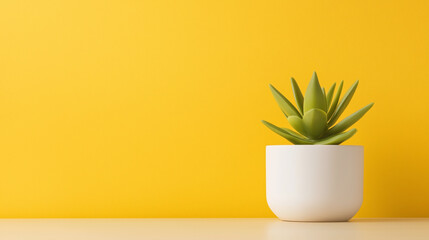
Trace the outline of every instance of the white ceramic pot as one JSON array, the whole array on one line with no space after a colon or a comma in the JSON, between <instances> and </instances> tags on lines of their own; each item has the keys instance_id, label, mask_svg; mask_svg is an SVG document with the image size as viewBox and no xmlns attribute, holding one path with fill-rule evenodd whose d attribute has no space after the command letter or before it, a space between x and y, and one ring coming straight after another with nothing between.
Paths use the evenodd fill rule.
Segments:
<instances>
[{"instance_id":1,"label":"white ceramic pot","mask_svg":"<svg viewBox=\"0 0 429 240\"><path fill-rule=\"evenodd\" d=\"M266 192L268 205L275 215L282 220L295 221L347 221L355 215L361 206L363 198L363 146L331 145L274 145L266 147Z\"/></svg>"}]
</instances>

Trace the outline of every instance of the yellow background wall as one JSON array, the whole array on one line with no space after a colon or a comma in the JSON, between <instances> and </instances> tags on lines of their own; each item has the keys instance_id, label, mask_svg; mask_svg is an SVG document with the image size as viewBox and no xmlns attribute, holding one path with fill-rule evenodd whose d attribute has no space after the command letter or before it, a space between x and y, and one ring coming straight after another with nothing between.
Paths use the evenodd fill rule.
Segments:
<instances>
[{"instance_id":1,"label":"yellow background wall","mask_svg":"<svg viewBox=\"0 0 429 240\"><path fill-rule=\"evenodd\" d=\"M273 217L265 202L265 144L289 144L260 124L261 118L287 127L286 122L269 91L268 84L272 83L287 95L291 96L289 77L294 76L304 89L315 69L323 85L344 79L348 88L357 78L361 81L354 98L344 116L373 101L377 104L357 125L358 133L346 143L365 145L365 201L357 217L429 217L429 124L429 1L247 1L132 1L0 1L0 217Z\"/></svg>"}]
</instances>

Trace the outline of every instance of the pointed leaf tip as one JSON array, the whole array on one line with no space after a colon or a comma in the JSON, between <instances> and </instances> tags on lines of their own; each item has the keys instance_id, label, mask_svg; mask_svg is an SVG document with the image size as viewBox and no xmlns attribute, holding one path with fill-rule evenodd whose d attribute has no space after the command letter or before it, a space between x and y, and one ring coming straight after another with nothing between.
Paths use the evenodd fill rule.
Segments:
<instances>
[{"instance_id":1,"label":"pointed leaf tip","mask_svg":"<svg viewBox=\"0 0 429 240\"><path fill-rule=\"evenodd\" d=\"M328 91L326 95L327 107L328 110L330 106L330 104L331 104L334 92L335 91L336 83L332 84Z\"/></svg>"},{"instance_id":2,"label":"pointed leaf tip","mask_svg":"<svg viewBox=\"0 0 429 240\"><path fill-rule=\"evenodd\" d=\"M328 126L332 126L338 119L344 111L350 102L355 92L359 82L358 80L353 83L353 84L348 90L343 97L340 102L337 109L336 109L331 118L329 121Z\"/></svg>"},{"instance_id":3,"label":"pointed leaf tip","mask_svg":"<svg viewBox=\"0 0 429 240\"><path fill-rule=\"evenodd\" d=\"M304 113L310 110L315 108L320 109L326 112L327 112L326 102L326 98L324 93L323 92L319 82L318 79L316 72L314 72L306 91L304 99Z\"/></svg>"},{"instance_id":4,"label":"pointed leaf tip","mask_svg":"<svg viewBox=\"0 0 429 240\"><path fill-rule=\"evenodd\" d=\"M303 104L304 98L302 93L297 82L296 81L292 76L291 79L291 83L294 96L297 107L301 114L302 116L303 114Z\"/></svg>"},{"instance_id":5,"label":"pointed leaf tip","mask_svg":"<svg viewBox=\"0 0 429 240\"><path fill-rule=\"evenodd\" d=\"M317 80L317 75L316 71L313 71L313 73L312 77L316 78Z\"/></svg>"},{"instance_id":6,"label":"pointed leaf tip","mask_svg":"<svg viewBox=\"0 0 429 240\"><path fill-rule=\"evenodd\" d=\"M333 97L332 102L330 105L327 117L327 118L329 121L335 111L337 107L341 94L343 87L344 81L342 80L339 85L338 89L335 95L335 97Z\"/></svg>"},{"instance_id":7,"label":"pointed leaf tip","mask_svg":"<svg viewBox=\"0 0 429 240\"><path fill-rule=\"evenodd\" d=\"M279 92L275 87L270 84L270 89L276 101L283 112L285 114L288 116L300 116L301 118L301 114L290 101Z\"/></svg>"},{"instance_id":8,"label":"pointed leaf tip","mask_svg":"<svg viewBox=\"0 0 429 240\"><path fill-rule=\"evenodd\" d=\"M326 132L326 136L334 135L342 132L353 125L355 123L361 119L371 108L374 104L375 103L370 103L364 107L345 118L333 127Z\"/></svg>"}]
</instances>

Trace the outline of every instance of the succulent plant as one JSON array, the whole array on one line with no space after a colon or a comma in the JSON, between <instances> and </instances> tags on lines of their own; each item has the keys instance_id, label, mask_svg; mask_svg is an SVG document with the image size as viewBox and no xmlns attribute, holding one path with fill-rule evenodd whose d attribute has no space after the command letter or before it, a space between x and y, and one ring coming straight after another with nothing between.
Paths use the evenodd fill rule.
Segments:
<instances>
[{"instance_id":1,"label":"succulent plant","mask_svg":"<svg viewBox=\"0 0 429 240\"><path fill-rule=\"evenodd\" d=\"M266 121L261 121L270 129L294 144L300 145L304 144L331 145L336 145L340 144L354 135L358 131L354 128L350 130L345 131L355 123L372 107L374 103L369 104L342 120L338 124L334 125L346 108L355 92L358 85L358 80L353 84L344 95L340 102L340 97L343 86L343 81L341 81L335 93L336 83L331 86L327 92L320 85L316 72L314 72L311 80L308 86L304 97L295 79L291 78L292 87L296 103L296 107L274 87L270 84L270 89L276 101L290 124L296 131L286 128L278 127Z\"/></svg>"}]
</instances>

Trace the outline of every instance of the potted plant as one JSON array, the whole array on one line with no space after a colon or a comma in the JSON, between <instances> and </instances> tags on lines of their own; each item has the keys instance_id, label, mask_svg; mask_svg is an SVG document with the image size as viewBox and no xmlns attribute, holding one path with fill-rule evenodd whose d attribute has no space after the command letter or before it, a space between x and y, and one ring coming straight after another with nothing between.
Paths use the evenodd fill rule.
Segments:
<instances>
[{"instance_id":1,"label":"potted plant","mask_svg":"<svg viewBox=\"0 0 429 240\"><path fill-rule=\"evenodd\" d=\"M269 85L274 97L290 124L296 131L286 128L278 127L266 121L261 121L271 130L288 140L295 145L272 145L266 147L266 190L268 206L280 220L297 221L347 221L355 215L361 206L363 198L363 146L339 145L356 133L356 129L345 131L356 122L372 107L373 102L335 124L349 103L357 88L358 80L353 84L340 100L341 93L343 86L343 80L339 85L338 89L335 93L336 83L331 86L327 92L320 86L316 72L314 72L304 97L295 79L291 78L292 87L296 103L296 107L274 87Z\"/></svg>"}]
</instances>

